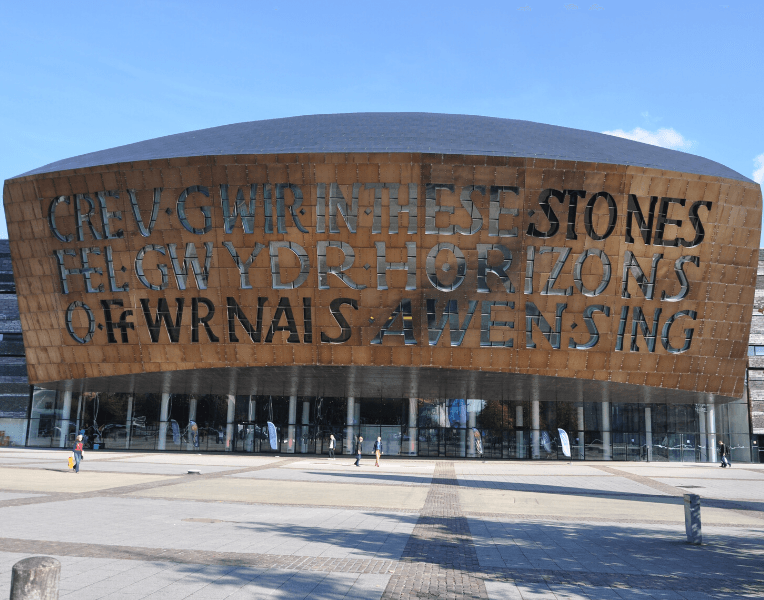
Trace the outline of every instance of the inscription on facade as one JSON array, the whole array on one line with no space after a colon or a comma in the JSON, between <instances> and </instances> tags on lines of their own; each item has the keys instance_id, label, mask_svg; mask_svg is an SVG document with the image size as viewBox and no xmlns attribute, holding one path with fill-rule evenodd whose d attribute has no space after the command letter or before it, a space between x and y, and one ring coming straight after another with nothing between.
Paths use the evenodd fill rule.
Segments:
<instances>
[{"instance_id":1,"label":"inscription on facade","mask_svg":"<svg viewBox=\"0 0 764 600\"><path fill-rule=\"evenodd\" d=\"M461 346L470 327L480 328L479 347L537 348L532 332L539 331L551 349L591 350L611 335L617 352L654 352L659 345L672 354L690 351L698 312L676 305L691 297L691 270L702 267L698 247L704 243L712 202L670 197L614 196L602 190L544 189L532 203L523 204L525 190L516 186L374 183L343 185L327 181L310 186L283 183L186 187L165 214L199 241L166 244L156 227L167 192L160 188L140 192L131 189L53 197L48 202L48 227L61 248L54 250L62 296L69 296L73 281L81 281L85 299L66 302L65 321L69 336L79 344L91 343L97 329L105 331L108 344L129 343L139 327L147 329L151 343L178 343L183 329L190 330L190 341L269 344L282 332L288 344L345 344L352 338L352 315L362 304L358 298L334 297L327 306L315 307L309 294L296 301L278 291L305 289L309 276L316 275L318 293L338 288L358 291L373 287L381 293L396 289L391 272L402 271L395 302L380 312L377 332L368 343L381 346L389 336L401 336L406 344ZM205 295L212 267L223 264L237 270L239 297L227 296L224 306ZM126 219L134 220L138 248L131 257L131 268L140 288L131 291L125 267L115 268L113 241L123 238ZM586 299L580 315L589 339L563 339L562 319L576 295ZM627 249L622 257L607 254L607 239L620 235L628 246L638 243L655 249L649 262ZM358 266L355 241L382 234L396 237L374 242L375 260ZM315 234L315 244L309 248L289 239L291 234ZM523 322L508 321L500 314L525 306ZM374 276L365 283L350 273L353 268L373 269ZM616 330L603 333L598 321L618 315ZM545 296L559 297L552 312L539 309ZM474 298L465 298L461 286L474 276ZM127 199L130 210L125 214L111 207L118 199ZM566 243L586 239L584 251L575 253ZM411 302L420 282L433 293L422 290L423 302ZM485 230L492 243L475 243L478 233ZM664 248L679 248L683 254L667 259ZM316 311L326 311L333 326L313 326L328 321ZM610 288L610 305L596 300ZM561 286L560 279L572 274L572 285ZM651 308L633 304L639 295ZM361 227L360 209L371 225ZM141 289L162 294L141 297ZM674 327L683 329L681 337L671 333ZM464 248L476 258L471 266ZM538 243L519 244L518 237ZM552 267L539 270L541 260Z\"/></svg>"}]
</instances>

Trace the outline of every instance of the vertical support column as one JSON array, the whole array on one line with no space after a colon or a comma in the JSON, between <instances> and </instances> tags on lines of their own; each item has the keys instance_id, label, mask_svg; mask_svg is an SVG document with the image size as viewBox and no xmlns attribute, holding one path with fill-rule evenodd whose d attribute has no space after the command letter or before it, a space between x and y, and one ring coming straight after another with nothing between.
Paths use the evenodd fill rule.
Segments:
<instances>
[{"instance_id":1,"label":"vertical support column","mask_svg":"<svg viewBox=\"0 0 764 600\"><path fill-rule=\"evenodd\" d=\"M196 421L197 413L198 399L192 396L189 400L189 410L188 421Z\"/></svg>"},{"instance_id":2,"label":"vertical support column","mask_svg":"<svg viewBox=\"0 0 764 600\"><path fill-rule=\"evenodd\" d=\"M540 414L539 416L540 405L538 399L531 399L531 425L532 429L531 434L531 445L532 459L540 459Z\"/></svg>"},{"instance_id":3,"label":"vertical support column","mask_svg":"<svg viewBox=\"0 0 764 600\"><path fill-rule=\"evenodd\" d=\"M295 453L295 427L297 416L297 396L290 396L289 399L287 445L286 453Z\"/></svg>"},{"instance_id":4,"label":"vertical support column","mask_svg":"<svg viewBox=\"0 0 764 600\"><path fill-rule=\"evenodd\" d=\"M700 455L700 462L708 462L708 454L707 450L708 446L708 438L706 428L707 423L707 405L702 405L706 410L706 411L698 411L697 416L698 420Z\"/></svg>"},{"instance_id":5,"label":"vertical support column","mask_svg":"<svg viewBox=\"0 0 764 600\"><path fill-rule=\"evenodd\" d=\"M133 409L134 397L132 394L128 398L127 406L126 423L126 427L125 448L128 449L130 448L130 444L132 432Z\"/></svg>"},{"instance_id":6,"label":"vertical support column","mask_svg":"<svg viewBox=\"0 0 764 600\"><path fill-rule=\"evenodd\" d=\"M344 454L352 454L354 450L353 447L354 427L356 423L355 401L353 397L347 397L346 431L345 442L343 452Z\"/></svg>"},{"instance_id":7,"label":"vertical support column","mask_svg":"<svg viewBox=\"0 0 764 600\"><path fill-rule=\"evenodd\" d=\"M417 428L418 406L418 398L409 398L408 429L408 434L409 440L407 452L409 456L417 456L417 446L418 432Z\"/></svg>"},{"instance_id":8,"label":"vertical support column","mask_svg":"<svg viewBox=\"0 0 764 600\"><path fill-rule=\"evenodd\" d=\"M517 428L523 427L524 422L523 417L523 406L521 402L516 407L515 425L516 429L515 433L516 439L516 458L526 458L524 431Z\"/></svg>"},{"instance_id":9,"label":"vertical support column","mask_svg":"<svg viewBox=\"0 0 764 600\"><path fill-rule=\"evenodd\" d=\"M67 441L69 429L70 418L72 398L72 391L65 391L63 394L63 403L61 423L59 446L63 448L67 445Z\"/></svg>"},{"instance_id":10,"label":"vertical support column","mask_svg":"<svg viewBox=\"0 0 764 600\"><path fill-rule=\"evenodd\" d=\"M233 450L234 432L235 404L236 399L235 395L228 395L227 418L226 432L225 451L229 452Z\"/></svg>"},{"instance_id":11,"label":"vertical support column","mask_svg":"<svg viewBox=\"0 0 764 600\"><path fill-rule=\"evenodd\" d=\"M602 434L603 456L603 460L612 460L611 434L610 427L610 401L603 401L601 406L602 424Z\"/></svg>"},{"instance_id":12,"label":"vertical support column","mask_svg":"<svg viewBox=\"0 0 764 600\"><path fill-rule=\"evenodd\" d=\"M162 450L166 450L166 443L168 420L170 393L163 393L161 397L160 417L157 449Z\"/></svg>"},{"instance_id":13,"label":"vertical support column","mask_svg":"<svg viewBox=\"0 0 764 600\"><path fill-rule=\"evenodd\" d=\"M578 458L583 461L585 457L584 434L585 427L584 424L584 408L583 403L578 403L577 408L577 417L578 439Z\"/></svg>"},{"instance_id":14,"label":"vertical support column","mask_svg":"<svg viewBox=\"0 0 764 600\"><path fill-rule=\"evenodd\" d=\"M652 423L651 408L650 406L645 406L644 412L645 424L645 433L646 455L647 461L652 461L653 445Z\"/></svg>"},{"instance_id":15,"label":"vertical support column","mask_svg":"<svg viewBox=\"0 0 764 600\"><path fill-rule=\"evenodd\" d=\"M76 419L76 434L78 435L80 431L81 427L82 412L83 396L82 394L78 394L78 405Z\"/></svg>"},{"instance_id":16,"label":"vertical support column","mask_svg":"<svg viewBox=\"0 0 764 600\"><path fill-rule=\"evenodd\" d=\"M467 456L472 457L476 455L475 439L473 434L472 429L476 427L476 416L474 403L477 401L473 399L468 399L464 401L467 403L466 410L467 408L467 421L466 442Z\"/></svg>"},{"instance_id":17,"label":"vertical support column","mask_svg":"<svg viewBox=\"0 0 764 600\"><path fill-rule=\"evenodd\" d=\"M310 401L303 401L302 419L301 442L301 453L308 453L308 438L309 428L310 406Z\"/></svg>"},{"instance_id":18,"label":"vertical support column","mask_svg":"<svg viewBox=\"0 0 764 600\"><path fill-rule=\"evenodd\" d=\"M707 428L706 428L708 437L709 459L710 462L717 462L718 459L717 454L717 443L716 428L715 409L715 405L708 404L706 413L707 423Z\"/></svg>"},{"instance_id":19,"label":"vertical support column","mask_svg":"<svg viewBox=\"0 0 764 600\"><path fill-rule=\"evenodd\" d=\"M255 401L251 395L249 397L247 417L248 424L247 426L246 449L247 452L254 452L254 440L255 432L253 423L256 421L256 399Z\"/></svg>"}]
</instances>

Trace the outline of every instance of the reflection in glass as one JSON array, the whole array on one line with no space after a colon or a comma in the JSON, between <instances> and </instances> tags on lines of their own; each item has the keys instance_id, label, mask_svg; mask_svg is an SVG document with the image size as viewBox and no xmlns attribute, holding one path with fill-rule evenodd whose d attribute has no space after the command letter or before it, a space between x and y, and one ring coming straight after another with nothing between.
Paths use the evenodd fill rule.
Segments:
<instances>
[{"instance_id":1,"label":"reflection in glass","mask_svg":"<svg viewBox=\"0 0 764 600\"><path fill-rule=\"evenodd\" d=\"M328 455L330 434L336 437L335 455L352 455L358 435L365 437L364 450L370 455L373 441L381 436L386 455L463 458L569 460L562 455L557 429L565 429L570 439L573 460L717 462L719 442L729 445L732 462L750 462L753 443L748 433L748 405L744 399L724 405L669 405L653 397L649 403L602 402L590 399L574 402L541 397L531 386L522 400L451 398L444 399L305 397L238 395L230 412L228 395L167 395L164 426L160 418L162 394L67 393L35 389L29 400L29 420L24 419L28 447L69 447L79 431L86 437L86 448L202 452L287 453ZM271 449L267 423L274 423L277 445ZM570 396L573 392L564 389L560 392Z\"/></svg>"}]
</instances>

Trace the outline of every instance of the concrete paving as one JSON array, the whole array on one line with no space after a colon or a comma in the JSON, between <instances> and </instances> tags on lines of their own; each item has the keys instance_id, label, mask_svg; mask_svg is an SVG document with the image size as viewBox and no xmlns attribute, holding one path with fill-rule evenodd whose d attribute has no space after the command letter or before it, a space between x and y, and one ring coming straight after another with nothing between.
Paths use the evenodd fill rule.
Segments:
<instances>
[{"instance_id":1,"label":"concrete paving","mask_svg":"<svg viewBox=\"0 0 764 600\"><path fill-rule=\"evenodd\" d=\"M313 456L263 456L88 452L79 475L66 469L67 451L4 449L0 451L0 598L9 590L12 564L30 555L56 556L62 563L61 597L80 600L162 598L312 598L454 598L529 599L659 598L663 599L756 598L764 596L764 465L736 465L731 469L689 464L437 461L387 458L378 469L369 458L357 469L346 456L333 461ZM686 544L682 494L687 491L701 494L704 545ZM184 474L198 468L202 475Z\"/></svg>"}]
</instances>

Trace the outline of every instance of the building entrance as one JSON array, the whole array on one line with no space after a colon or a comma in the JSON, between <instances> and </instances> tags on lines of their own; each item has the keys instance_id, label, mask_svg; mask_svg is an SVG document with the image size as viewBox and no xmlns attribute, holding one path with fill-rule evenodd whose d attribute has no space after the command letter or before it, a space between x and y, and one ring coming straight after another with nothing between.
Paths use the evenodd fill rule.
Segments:
<instances>
[{"instance_id":1,"label":"building entrance","mask_svg":"<svg viewBox=\"0 0 764 600\"><path fill-rule=\"evenodd\" d=\"M154 394L60 393L36 389L29 402L28 446L70 447L77 431L84 429L95 449L157 451L254 453L277 455L328 455L331 435L335 437L335 455L353 455L358 436L364 437L364 454L371 454L374 442L380 437L385 455L458 458L569 460L562 452L558 431L564 429L570 441L572 460L715 462L721 439L730 449L732 462L748 462L759 459L759 439L752 440L746 429L745 405L681 405L661 403L619 403L603 401L576 402L528 398L521 401L469 399L384 398Z\"/></svg>"}]
</instances>

